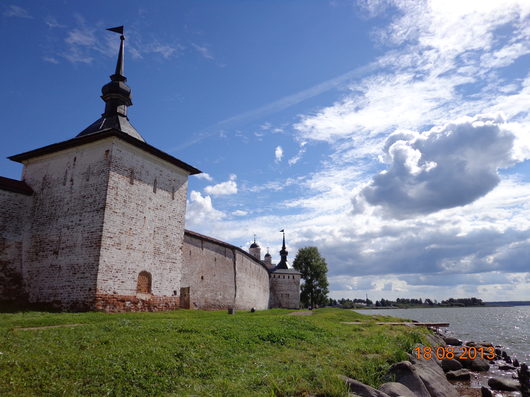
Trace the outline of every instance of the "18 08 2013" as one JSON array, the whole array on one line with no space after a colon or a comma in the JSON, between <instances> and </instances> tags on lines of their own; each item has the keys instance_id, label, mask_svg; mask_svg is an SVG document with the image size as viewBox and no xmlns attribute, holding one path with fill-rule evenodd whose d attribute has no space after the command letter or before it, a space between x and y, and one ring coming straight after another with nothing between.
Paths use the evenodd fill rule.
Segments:
<instances>
[{"instance_id":1,"label":"18 08 2013","mask_svg":"<svg viewBox=\"0 0 530 397\"><path fill-rule=\"evenodd\" d=\"M480 358L491 360L495 358L495 352L494 347L474 347L460 346L458 347L446 346L434 348L426 346L420 346L413 349L413 351L418 359L422 358L427 359L435 358L440 359L460 359L462 360Z\"/></svg>"}]
</instances>

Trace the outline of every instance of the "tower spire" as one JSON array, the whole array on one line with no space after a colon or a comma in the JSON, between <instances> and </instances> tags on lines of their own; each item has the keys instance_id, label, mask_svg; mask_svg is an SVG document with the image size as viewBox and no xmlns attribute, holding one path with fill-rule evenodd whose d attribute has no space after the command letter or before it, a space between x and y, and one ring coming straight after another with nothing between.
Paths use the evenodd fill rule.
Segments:
<instances>
[{"instance_id":1,"label":"tower spire","mask_svg":"<svg viewBox=\"0 0 530 397\"><path fill-rule=\"evenodd\" d=\"M279 253L281 258L280 262L277 264L276 269L288 269L288 263L287 259L288 251L286 250L285 239L285 232L283 228L280 232L284 233L283 234L283 239L282 248Z\"/></svg>"},{"instance_id":2,"label":"tower spire","mask_svg":"<svg viewBox=\"0 0 530 397\"><path fill-rule=\"evenodd\" d=\"M105 110L102 117L81 132L78 136L86 135L96 133L103 130L112 129L118 130L142 141L146 141L130 123L127 116L128 106L132 106L131 94L131 90L126 83L127 79L124 75L124 43L125 39L123 26L112 28L106 30L120 34L120 44L116 66L115 73L109 77L111 81L102 87L102 98L105 103Z\"/></svg>"},{"instance_id":3,"label":"tower spire","mask_svg":"<svg viewBox=\"0 0 530 397\"><path fill-rule=\"evenodd\" d=\"M117 63L116 65L115 74L111 77L111 81L115 76L120 77L125 81L127 80L124 76L124 43L125 39L124 32L124 26L118 26L120 27L110 28L106 29L109 31L115 32L120 34L120 46Z\"/></svg>"}]
</instances>

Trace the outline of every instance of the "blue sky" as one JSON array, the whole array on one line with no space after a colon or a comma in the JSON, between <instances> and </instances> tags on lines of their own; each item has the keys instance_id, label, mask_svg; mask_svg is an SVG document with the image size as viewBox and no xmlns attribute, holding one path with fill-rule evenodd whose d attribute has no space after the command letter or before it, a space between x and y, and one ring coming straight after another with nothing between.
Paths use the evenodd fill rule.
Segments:
<instances>
[{"instance_id":1,"label":"blue sky","mask_svg":"<svg viewBox=\"0 0 530 397\"><path fill-rule=\"evenodd\" d=\"M73 137L98 118L104 109L99 92L114 69L119 36L104 29L123 24L127 30L125 72L133 92L133 106L129 110L130 121L151 144L204 171L202 176L189 178L187 227L246 248L256 233L259 244L277 259L282 237L278 230L286 229L291 262L298 248L315 244L328 261L331 296L384 298L411 297L436 298L476 296L486 300L530 300L530 4L526 1L297 1L201 1L140 2L4 1L0 6L1 95L2 135L0 175L20 179L21 167L5 157Z\"/></svg>"}]
</instances>

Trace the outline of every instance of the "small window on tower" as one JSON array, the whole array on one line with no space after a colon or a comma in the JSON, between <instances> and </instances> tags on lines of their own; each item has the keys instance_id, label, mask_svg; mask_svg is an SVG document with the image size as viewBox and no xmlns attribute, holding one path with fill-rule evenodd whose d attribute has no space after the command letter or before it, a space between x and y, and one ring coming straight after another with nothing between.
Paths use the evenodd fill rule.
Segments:
<instances>
[{"instance_id":1,"label":"small window on tower","mask_svg":"<svg viewBox=\"0 0 530 397\"><path fill-rule=\"evenodd\" d=\"M130 171L129 178L129 182L132 186L134 183L134 169L131 168Z\"/></svg>"},{"instance_id":2,"label":"small window on tower","mask_svg":"<svg viewBox=\"0 0 530 397\"><path fill-rule=\"evenodd\" d=\"M156 193L157 189L157 179L155 178L153 186L153 193Z\"/></svg>"}]
</instances>

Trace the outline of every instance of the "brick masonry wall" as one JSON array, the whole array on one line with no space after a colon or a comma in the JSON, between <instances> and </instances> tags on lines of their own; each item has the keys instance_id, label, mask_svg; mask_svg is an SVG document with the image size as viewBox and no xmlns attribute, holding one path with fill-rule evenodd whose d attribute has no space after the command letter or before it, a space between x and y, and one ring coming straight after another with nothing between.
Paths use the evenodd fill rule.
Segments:
<instances>
[{"instance_id":1,"label":"brick masonry wall","mask_svg":"<svg viewBox=\"0 0 530 397\"><path fill-rule=\"evenodd\" d=\"M234 307L235 299L234 254L232 249L198 238L186 234L184 238L183 255L186 273L183 282L183 286L190 286L190 308L195 309L206 309L210 310L221 309L226 309L230 307Z\"/></svg>"},{"instance_id":2,"label":"brick masonry wall","mask_svg":"<svg viewBox=\"0 0 530 397\"><path fill-rule=\"evenodd\" d=\"M23 179L34 190L33 201L29 215L29 230L24 242L24 255L22 272L27 289L30 302L51 303L64 309L79 310L90 309L94 301L107 189L110 161L111 139L105 139L100 141L27 160L24 163Z\"/></svg>"},{"instance_id":3,"label":"brick masonry wall","mask_svg":"<svg viewBox=\"0 0 530 397\"><path fill-rule=\"evenodd\" d=\"M288 272L282 272L281 270L277 270L271 274L270 285L270 308L285 308L298 309L300 304L300 274Z\"/></svg>"},{"instance_id":4,"label":"brick masonry wall","mask_svg":"<svg viewBox=\"0 0 530 397\"><path fill-rule=\"evenodd\" d=\"M28 215L31 207L32 197L26 195L4 190L0 190L0 301L4 300L18 300L25 299L25 293L22 281L22 249L24 236L28 222Z\"/></svg>"},{"instance_id":5,"label":"brick masonry wall","mask_svg":"<svg viewBox=\"0 0 530 397\"><path fill-rule=\"evenodd\" d=\"M237 289L236 303L235 307L238 309L247 309L254 308L258 310L263 310L268 308L269 300L269 274L265 267L247 256L236 250L236 267Z\"/></svg>"},{"instance_id":6,"label":"brick masonry wall","mask_svg":"<svg viewBox=\"0 0 530 397\"><path fill-rule=\"evenodd\" d=\"M199 238L186 234L184 240L183 255L186 272L182 284L190 287L190 308L201 309L225 309L229 308L244 309L249 309L253 307L257 309L264 309L268 308L269 290L269 279L267 270L258 262L237 250L211 241Z\"/></svg>"},{"instance_id":7,"label":"brick masonry wall","mask_svg":"<svg viewBox=\"0 0 530 397\"><path fill-rule=\"evenodd\" d=\"M114 137L110 153L110 170L101 248L101 257L97 285L98 296L116 295L129 297L139 295L137 289L139 273L148 272L151 276L151 298L142 293L143 300L152 299L153 304L158 300L168 298L172 303L180 293L182 273L182 250L188 173L177 167ZM148 307L144 301L128 300Z\"/></svg>"},{"instance_id":8,"label":"brick masonry wall","mask_svg":"<svg viewBox=\"0 0 530 397\"><path fill-rule=\"evenodd\" d=\"M144 299L134 295L129 296L123 295L114 295L96 294L95 306L95 310L109 312L149 312L169 310L175 310L179 308L179 297L158 297L154 296Z\"/></svg>"}]
</instances>

